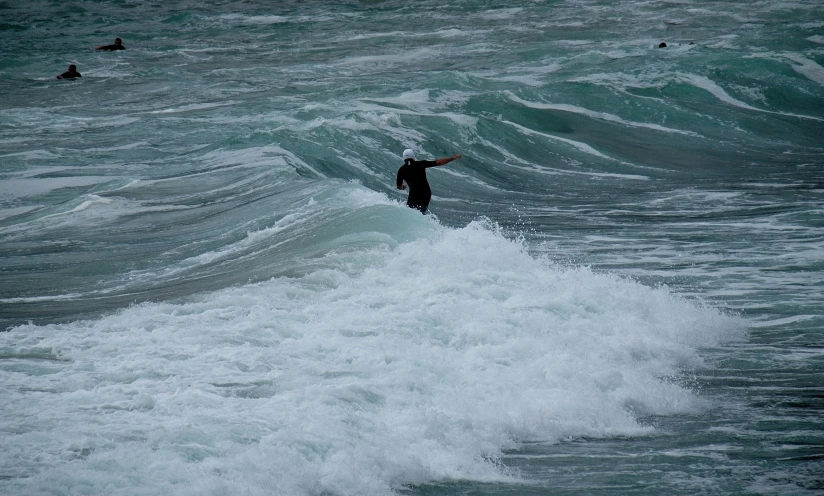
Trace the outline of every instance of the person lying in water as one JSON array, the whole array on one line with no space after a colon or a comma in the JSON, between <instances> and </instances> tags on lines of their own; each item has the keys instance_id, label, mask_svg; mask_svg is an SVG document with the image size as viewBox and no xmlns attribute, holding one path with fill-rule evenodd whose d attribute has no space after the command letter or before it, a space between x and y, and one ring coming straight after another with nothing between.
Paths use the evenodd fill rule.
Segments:
<instances>
[{"instance_id":1,"label":"person lying in water","mask_svg":"<svg viewBox=\"0 0 824 496\"><path fill-rule=\"evenodd\" d=\"M119 38L115 38L114 44L101 46L96 47L95 50L114 51L119 50L123 50L126 48L122 44L122 40Z\"/></svg>"},{"instance_id":2,"label":"person lying in water","mask_svg":"<svg viewBox=\"0 0 824 496\"><path fill-rule=\"evenodd\" d=\"M68 66L68 70L65 72L57 76L57 79L73 79L77 78L82 77L80 73L76 70L76 65L73 64Z\"/></svg>"}]
</instances>

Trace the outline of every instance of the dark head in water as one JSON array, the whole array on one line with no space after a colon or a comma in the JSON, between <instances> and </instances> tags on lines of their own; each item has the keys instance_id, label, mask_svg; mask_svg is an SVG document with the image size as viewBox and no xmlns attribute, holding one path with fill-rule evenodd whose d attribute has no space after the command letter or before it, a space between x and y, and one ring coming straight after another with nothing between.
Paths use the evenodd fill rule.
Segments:
<instances>
[{"instance_id":1,"label":"dark head in water","mask_svg":"<svg viewBox=\"0 0 824 496\"><path fill-rule=\"evenodd\" d=\"M68 66L67 71L57 76L57 79L74 79L80 77L82 77L80 73L76 70L76 65L72 64Z\"/></svg>"},{"instance_id":2,"label":"dark head in water","mask_svg":"<svg viewBox=\"0 0 824 496\"><path fill-rule=\"evenodd\" d=\"M120 50L124 50L125 48L122 43L122 41L119 37L114 39L114 43L110 45L99 46L94 49L96 50L113 51Z\"/></svg>"}]
</instances>

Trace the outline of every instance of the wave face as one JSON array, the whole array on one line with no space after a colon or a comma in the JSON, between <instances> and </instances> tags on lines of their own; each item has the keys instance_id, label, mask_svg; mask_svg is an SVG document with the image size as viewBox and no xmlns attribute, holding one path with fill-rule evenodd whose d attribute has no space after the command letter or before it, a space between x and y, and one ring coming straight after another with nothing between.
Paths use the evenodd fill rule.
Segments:
<instances>
[{"instance_id":1,"label":"wave face","mask_svg":"<svg viewBox=\"0 0 824 496\"><path fill-rule=\"evenodd\" d=\"M824 9L819 2L534 2L497 6L485 1L213 3L58 3L35 0L23 6L0 3L0 325L0 492L12 494L268 494L301 495L579 494L812 493L821 488L821 368L824 126ZM407 208L393 183L405 147L427 160L462 153L464 158L428 172L433 194L429 217ZM117 36L124 40L124 52L94 51ZM72 81L53 78L74 63L83 77Z\"/></svg>"}]
</instances>

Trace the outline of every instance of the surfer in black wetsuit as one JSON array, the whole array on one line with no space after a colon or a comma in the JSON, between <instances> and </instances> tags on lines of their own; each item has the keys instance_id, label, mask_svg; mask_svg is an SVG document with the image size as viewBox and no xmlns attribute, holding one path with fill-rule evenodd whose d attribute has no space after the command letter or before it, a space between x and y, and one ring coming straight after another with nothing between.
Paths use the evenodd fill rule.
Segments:
<instances>
[{"instance_id":1,"label":"surfer in black wetsuit","mask_svg":"<svg viewBox=\"0 0 824 496\"><path fill-rule=\"evenodd\" d=\"M68 66L68 70L55 78L60 79L74 79L80 77L82 77L80 73L76 70L76 65L73 64Z\"/></svg>"},{"instance_id":2,"label":"surfer in black wetsuit","mask_svg":"<svg viewBox=\"0 0 824 496\"><path fill-rule=\"evenodd\" d=\"M122 40L119 38L115 38L114 44L101 46L96 47L95 50L113 51L120 50L125 50L125 48L122 44Z\"/></svg>"},{"instance_id":3,"label":"surfer in black wetsuit","mask_svg":"<svg viewBox=\"0 0 824 496\"><path fill-rule=\"evenodd\" d=\"M461 158L461 154L452 155L452 157L442 158L432 161L416 161L413 150L408 149L403 152L404 165L399 168L397 175L396 187L400 190L405 190L408 184L409 192L407 203L408 207L417 209L425 214L427 210L431 197L431 190L426 175L426 169L435 166L442 166L450 162Z\"/></svg>"}]
</instances>

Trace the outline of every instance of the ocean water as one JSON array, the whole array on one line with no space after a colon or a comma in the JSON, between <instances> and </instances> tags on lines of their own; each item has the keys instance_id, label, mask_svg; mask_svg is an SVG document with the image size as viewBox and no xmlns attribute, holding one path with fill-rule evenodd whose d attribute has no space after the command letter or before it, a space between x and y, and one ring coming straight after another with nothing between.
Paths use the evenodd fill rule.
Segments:
<instances>
[{"instance_id":1,"label":"ocean water","mask_svg":"<svg viewBox=\"0 0 824 496\"><path fill-rule=\"evenodd\" d=\"M824 8L820 1L490 1L215 1L205 2L0 0L0 455L0 493L11 495L572 495L819 494L824 488ZM393 181L405 147L427 160L462 153L464 158L428 172L434 195L427 217L407 208ZM94 51L121 36L125 52ZM82 79L54 79L74 63Z\"/></svg>"}]
</instances>

